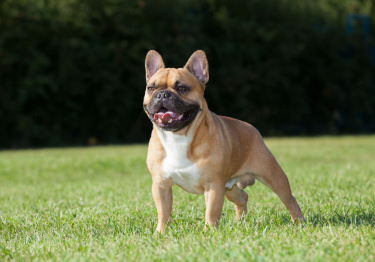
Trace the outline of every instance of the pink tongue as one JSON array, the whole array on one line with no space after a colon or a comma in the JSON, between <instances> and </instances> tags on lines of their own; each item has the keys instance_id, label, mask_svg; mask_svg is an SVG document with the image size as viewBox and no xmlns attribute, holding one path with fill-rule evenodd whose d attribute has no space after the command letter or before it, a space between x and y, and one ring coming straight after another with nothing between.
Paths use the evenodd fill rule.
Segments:
<instances>
[{"instance_id":1,"label":"pink tongue","mask_svg":"<svg viewBox=\"0 0 375 262\"><path fill-rule=\"evenodd\" d=\"M177 114L171 111L168 111L164 112L160 112L155 114L154 116L154 120L158 120L159 117L161 119L163 123L167 123L170 119L175 120L174 118L176 118L176 115L179 116L179 114Z\"/></svg>"}]
</instances>

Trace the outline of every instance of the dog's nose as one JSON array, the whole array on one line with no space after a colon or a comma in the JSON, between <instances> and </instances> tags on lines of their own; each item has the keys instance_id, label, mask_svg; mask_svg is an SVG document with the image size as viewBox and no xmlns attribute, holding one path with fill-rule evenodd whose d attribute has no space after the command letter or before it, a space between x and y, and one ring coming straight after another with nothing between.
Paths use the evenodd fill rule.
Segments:
<instances>
[{"instance_id":1,"label":"dog's nose","mask_svg":"<svg viewBox=\"0 0 375 262\"><path fill-rule=\"evenodd\" d=\"M169 98L171 95L169 91L160 91L157 95L157 97L156 95L157 99L161 99L165 100Z\"/></svg>"}]
</instances>

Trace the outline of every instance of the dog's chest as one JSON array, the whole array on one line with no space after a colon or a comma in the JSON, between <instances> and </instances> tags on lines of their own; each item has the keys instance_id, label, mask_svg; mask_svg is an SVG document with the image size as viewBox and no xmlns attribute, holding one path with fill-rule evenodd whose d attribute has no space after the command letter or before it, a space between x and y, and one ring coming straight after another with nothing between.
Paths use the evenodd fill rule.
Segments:
<instances>
[{"instance_id":1,"label":"dog's chest","mask_svg":"<svg viewBox=\"0 0 375 262\"><path fill-rule=\"evenodd\" d=\"M166 152L166 156L163 161L162 166L165 179L166 178L172 178L174 183L180 186L188 192L198 194L202 193L195 187L199 186L198 180L200 175L196 164L191 162L187 157L187 150L192 140L192 138L188 136L183 136L174 134L171 132L166 132L158 131L158 135L164 148Z\"/></svg>"}]
</instances>

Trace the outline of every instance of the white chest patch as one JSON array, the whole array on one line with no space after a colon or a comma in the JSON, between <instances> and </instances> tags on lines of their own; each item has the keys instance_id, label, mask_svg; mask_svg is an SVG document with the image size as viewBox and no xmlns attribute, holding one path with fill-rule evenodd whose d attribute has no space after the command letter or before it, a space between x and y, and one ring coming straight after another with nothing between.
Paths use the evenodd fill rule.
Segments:
<instances>
[{"instance_id":1,"label":"white chest patch","mask_svg":"<svg viewBox=\"0 0 375 262\"><path fill-rule=\"evenodd\" d=\"M166 152L166 156L163 161L162 165L165 178L172 178L174 183L180 186L185 190L190 193L199 194L203 194L194 187L199 185L198 180L200 176L198 170L197 165L193 163L187 159L187 150L192 140L192 137L173 134L173 132L164 131L157 130L158 135L164 148Z\"/></svg>"}]
</instances>

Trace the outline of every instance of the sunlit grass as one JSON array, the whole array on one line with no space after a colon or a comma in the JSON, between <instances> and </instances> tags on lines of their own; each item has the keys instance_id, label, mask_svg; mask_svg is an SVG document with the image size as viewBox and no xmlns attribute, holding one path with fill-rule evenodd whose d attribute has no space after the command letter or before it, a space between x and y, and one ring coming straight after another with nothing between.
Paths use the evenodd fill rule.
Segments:
<instances>
[{"instance_id":1,"label":"sunlit grass","mask_svg":"<svg viewBox=\"0 0 375 262\"><path fill-rule=\"evenodd\" d=\"M189 261L246 261L250 260L279 261L375 261L375 136L355 137L338 137L266 139L266 143L274 154L289 177L293 192L299 202L307 222L304 227L293 225L287 212L276 195L259 182L245 190L249 193L248 214L244 222L235 221L233 205L226 200L219 229L203 232L205 204L203 196L187 194L178 187L174 187L174 204L171 224L165 236L155 233L157 216L151 193L151 179L145 163L147 145L13 151L0 151L0 260L105 261L140 261L144 260L165 261L179 259Z\"/></svg>"}]
</instances>

